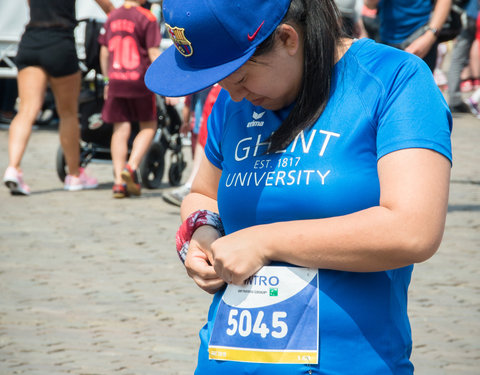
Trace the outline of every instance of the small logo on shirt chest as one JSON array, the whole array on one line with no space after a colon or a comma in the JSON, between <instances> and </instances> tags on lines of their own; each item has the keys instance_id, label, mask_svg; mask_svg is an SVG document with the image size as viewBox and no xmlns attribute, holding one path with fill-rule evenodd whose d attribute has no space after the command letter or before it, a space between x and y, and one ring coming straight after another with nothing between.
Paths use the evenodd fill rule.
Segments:
<instances>
[{"instance_id":1,"label":"small logo on shirt chest","mask_svg":"<svg viewBox=\"0 0 480 375\"><path fill-rule=\"evenodd\" d=\"M264 125L264 121L260 121L264 115L265 113L265 111L260 113L258 113L254 111L252 115L253 121L248 122L247 124L247 128L252 127L260 127Z\"/></svg>"}]
</instances>

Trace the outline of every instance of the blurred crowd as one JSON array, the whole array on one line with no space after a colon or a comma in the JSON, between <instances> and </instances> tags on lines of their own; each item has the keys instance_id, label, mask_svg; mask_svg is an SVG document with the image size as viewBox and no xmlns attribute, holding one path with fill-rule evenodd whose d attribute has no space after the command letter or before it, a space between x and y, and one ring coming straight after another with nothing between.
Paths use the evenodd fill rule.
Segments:
<instances>
[{"instance_id":1,"label":"blurred crowd","mask_svg":"<svg viewBox=\"0 0 480 375\"><path fill-rule=\"evenodd\" d=\"M162 19L161 1L127 0L116 9L109 0L95 0L108 15L106 23L110 29L98 29L94 38L99 42L88 46L87 56L97 55L98 64L92 81L92 70L82 60L73 62L81 67L74 84L80 94L80 87L100 78L102 82L103 108L97 109L103 121L114 124L109 140L114 168L113 197L121 198L140 194L141 179L137 170L154 139L157 126L158 106L152 93L148 92L143 83L143 75L148 66L162 51L160 40L167 41L169 36ZM336 4L342 17L345 35L355 38L369 38L418 55L429 65L437 85L444 94L452 113L467 113L480 119L480 28L478 24L479 0L411 0L407 1L389 0L337 0ZM96 179L87 176L83 168L77 169L78 157L71 149L81 135L76 131L66 131L67 127L79 127L78 120L67 126L67 104L60 106L61 88L54 73L49 72L40 80L46 83L37 91L44 101L30 99L22 88L22 81L26 71L33 70L26 55L29 30L40 28L53 30L60 25L46 22L47 15L37 11L43 4L42 0L32 0L29 4L31 8L31 19L22 38L16 62L19 70L18 79L0 78L0 122L10 126L9 166L4 176L4 182L13 194L29 195L30 189L23 179L20 163L33 124L59 126L68 170L65 179L65 190L77 190L97 187ZM182 123L178 130L184 145L192 147L192 173L183 179L183 185L162 194L167 202L179 205L189 191L199 163L206 140L207 118L220 88L215 86L182 98L163 98L165 104L177 110ZM126 25L130 8L142 9L130 21L145 28L143 40L134 42L138 49L130 49L132 55L122 55L125 61L114 60L124 43L118 43L116 32L128 32ZM143 68L134 73L130 65L138 59ZM131 126L134 122L139 124L135 131ZM72 97L77 104L80 99L77 95ZM69 76L70 70L59 75ZM52 17L63 17L59 12ZM33 74L26 81L34 79ZM139 117L138 113L149 115ZM122 42L129 41L123 36Z\"/></svg>"}]
</instances>

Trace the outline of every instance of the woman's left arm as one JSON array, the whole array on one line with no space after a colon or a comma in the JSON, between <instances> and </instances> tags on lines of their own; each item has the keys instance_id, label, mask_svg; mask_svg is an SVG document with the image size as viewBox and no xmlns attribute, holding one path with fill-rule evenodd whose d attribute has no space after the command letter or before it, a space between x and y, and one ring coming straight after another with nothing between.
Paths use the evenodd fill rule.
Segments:
<instances>
[{"instance_id":1,"label":"woman's left arm","mask_svg":"<svg viewBox=\"0 0 480 375\"><path fill-rule=\"evenodd\" d=\"M218 239L212 245L215 270L221 278L239 284L263 266L273 261L280 261L307 267L358 272L372 272L398 268L427 260L436 252L442 239L447 211L451 163L447 158L437 152L427 149L404 149L383 156L378 162L378 172L380 183L380 201L378 206L343 216L322 219L281 222L251 227Z\"/></svg>"}]
</instances>

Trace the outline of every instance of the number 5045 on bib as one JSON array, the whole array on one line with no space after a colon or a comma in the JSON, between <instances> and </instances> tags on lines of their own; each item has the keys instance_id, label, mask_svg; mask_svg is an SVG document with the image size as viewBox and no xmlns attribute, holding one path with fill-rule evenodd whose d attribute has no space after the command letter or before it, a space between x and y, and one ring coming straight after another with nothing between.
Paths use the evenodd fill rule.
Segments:
<instances>
[{"instance_id":1,"label":"number 5045 on bib","mask_svg":"<svg viewBox=\"0 0 480 375\"><path fill-rule=\"evenodd\" d=\"M242 286L228 285L219 305L209 344L209 359L263 363L289 363L314 364L318 363L318 270L298 267L274 266L265 266L256 274L248 279Z\"/></svg>"}]
</instances>

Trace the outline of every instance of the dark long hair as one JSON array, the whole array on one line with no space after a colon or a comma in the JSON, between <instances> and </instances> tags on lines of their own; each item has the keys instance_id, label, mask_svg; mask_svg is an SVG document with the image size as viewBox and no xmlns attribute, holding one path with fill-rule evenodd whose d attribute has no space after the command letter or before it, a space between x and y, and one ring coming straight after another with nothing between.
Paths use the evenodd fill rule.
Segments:
<instances>
[{"instance_id":1,"label":"dark long hair","mask_svg":"<svg viewBox=\"0 0 480 375\"><path fill-rule=\"evenodd\" d=\"M303 30L304 52L304 68L302 82L297 99L289 115L276 132L271 135L269 152L272 153L286 148L291 141L303 130L313 125L323 112L329 99L332 75L336 59L337 48L343 35L341 27L340 14L333 0L292 0L288 11L281 24L287 23L295 27L299 27ZM276 30L258 47L254 57L268 52L273 49L276 35Z\"/></svg>"}]
</instances>

